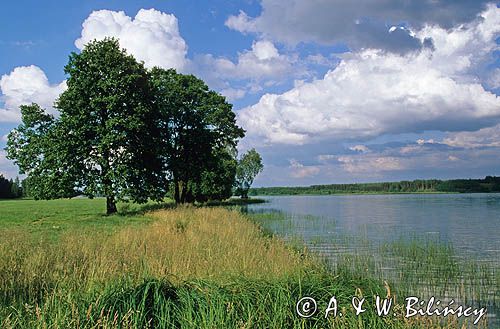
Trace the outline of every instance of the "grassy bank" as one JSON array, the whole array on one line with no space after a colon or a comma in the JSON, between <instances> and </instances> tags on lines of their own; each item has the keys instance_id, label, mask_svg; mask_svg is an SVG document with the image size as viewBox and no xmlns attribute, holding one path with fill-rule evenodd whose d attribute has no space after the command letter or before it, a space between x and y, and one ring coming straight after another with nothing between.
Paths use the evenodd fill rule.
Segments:
<instances>
[{"instance_id":1,"label":"grassy bank","mask_svg":"<svg viewBox=\"0 0 500 329\"><path fill-rule=\"evenodd\" d=\"M44 202L26 201L0 202L0 328L145 328L150 327L213 328L428 328L438 323L422 319L404 320L399 308L397 317L377 317L373 310L373 295L385 296L387 292L382 283L367 276L346 270L329 273L321 263L302 248L295 247L263 232L260 227L238 212L219 208L178 208L152 211L142 215L144 208L122 208L127 215L101 216L102 200L82 199ZM331 296L336 296L344 316L324 319L324 312L309 319L300 319L295 312L295 303L303 296L313 296L318 302L319 309L324 310ZM367 296L367 312L358 317L348 310L351 296Z\"/></svg>"}]
</instances>

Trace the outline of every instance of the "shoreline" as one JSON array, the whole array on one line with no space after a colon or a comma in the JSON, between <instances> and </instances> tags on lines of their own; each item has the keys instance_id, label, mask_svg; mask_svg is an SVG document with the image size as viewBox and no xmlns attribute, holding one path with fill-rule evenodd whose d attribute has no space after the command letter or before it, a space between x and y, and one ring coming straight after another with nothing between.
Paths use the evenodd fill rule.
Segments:
<instances>
[{"instance_id":1,"label":"shoreline","mask_svg":"<svg viewBox=\"0 0 500 329\"><path fill-rule=\"evenodd\" d=\"M469 192L465 193L457 192L441 192L435 191L437 192L428 191L430 192L364 192L334 193L292 193L288 194L284 193L268 194L262 194L250 195L253 197L279 196L310 196L308 195L315 196L333 196L338 195L342 196L349 195L400 195L423 194L431 194L429 195L438 194L479 194L483 193L490 194L496 194L500 193L500 192Z\"/></svg>"}]
</instances>

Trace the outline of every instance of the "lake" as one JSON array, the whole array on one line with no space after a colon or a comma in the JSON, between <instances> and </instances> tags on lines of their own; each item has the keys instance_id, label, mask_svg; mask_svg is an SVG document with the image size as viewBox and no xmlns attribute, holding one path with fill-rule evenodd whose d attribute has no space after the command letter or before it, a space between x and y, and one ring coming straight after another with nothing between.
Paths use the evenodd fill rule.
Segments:
<instances>
[{"instance_id":1,"label":"lake","mask_svg":"<svg viewBox=\"0 0 500 329\"><path fill-rule=\"evenodd\" d=\"M494 328L500 327L500 288L500 194L395 194L389 195L280 196L264 196L268 203L249 205L248 212L261 215L258 220L264 227L292 242L304 243L310 249L324 257L334 270L347 267L354 271L365 271L394 285L401 296L419 295L426 298L433 296L442 300L453 300L488 307L489 327Z\"/></svg>"}]
</instances>

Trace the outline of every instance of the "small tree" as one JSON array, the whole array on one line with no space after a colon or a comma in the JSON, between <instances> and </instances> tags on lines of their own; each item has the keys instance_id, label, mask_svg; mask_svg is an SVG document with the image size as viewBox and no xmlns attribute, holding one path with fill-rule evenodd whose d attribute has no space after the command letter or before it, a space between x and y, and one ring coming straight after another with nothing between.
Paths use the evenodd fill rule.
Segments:
<instances>
[{"instance_id":1,"label":"small tree","mask_svg":"<svg viewBox=\"0 0 500 329\"><path fill-rule=\"evenodd\" d=\"M20 198L22 195L22 191L20 185L19 179L17 176L15 180L10 179L11 187L11 197L14 198Z\"/></svg>"},{"instance_id":2,"label":"small tree","mask_svg":"<svg viewBox=\"0 0 500 329\"><path fill-rule=\"evenodd\" d=\"M263 170L263 166L261 156L255 149L251 149L241 157L241 158L238 162L235 182L236 184L235 195L240 195L244 199L248 198L248 192L256 176Z\"/></svg>"}]
</instances>

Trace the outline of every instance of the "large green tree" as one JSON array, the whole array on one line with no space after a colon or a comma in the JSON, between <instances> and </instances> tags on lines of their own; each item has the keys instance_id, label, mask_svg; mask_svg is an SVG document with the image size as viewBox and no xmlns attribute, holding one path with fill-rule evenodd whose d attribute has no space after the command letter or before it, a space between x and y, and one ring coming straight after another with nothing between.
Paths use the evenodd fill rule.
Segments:
<instances>
[{"instance_id":1,"label":"large green tree","mask_svg":"<svg viewBox=\"0 0 500 329\"><path fill-rule=\"evenodd\" d=\"M255 149L250 149L247 153L243 154L238 162L235 181L236 188L234 193L241 196L241 198L248 198L248 192L256 176L263 170L263 166L261 156Z\"/></svg>"},{"instance_id":2,"label":"large green tree","mask_svg":"<svg viewBox=\"0 0 500 329\"><path fill-rule=\"evenodd\" d=\"M36 105L24 108L22 124L8 136L8 156L16 161L22 171L28 174L31 192L35 197L46 199L69 196L79 193L91 196L102 195L106 197L107 214L116 213L116 202L123 199L144 202L149 198L159 199L163 196L160 187L165 184L161 169L157 142L159 138L158 119L153 108L153 96L148 73L144 66L120 48L117 39L107 39L88 43L80 53L72 53L64 71L68 75L67 88L55 103L61 115L56 119L48 115Z\"/></svg>"},{"instance_id":3,"label":"large green tree","mask_svg":"<svg viewBox=\"0 0 500 329\"><path fill-rule=\"evenodd\" d=\"M234 157L238 139L244 137L244 130L237 125L232 107L223 96L209 89L203 81L192 75L179 74L174 69L166 70L159 68L155 68L150 72L155 96L155 105L160 116L159 126L163 129L163 136L160 143L164 175L170 179L175 201L179 203L192 202L196 200L201 201L212 198L225 198L231 196L227 192L234 179L235 166Z\"/></svg>"},{"instance_id":4,"label":"large green tree","mask_svg":"<svg viewBox=\"0 0 500 329\"><path fill-rule=\"evenodd\" d=\"M162 199L168 190L173 190L174 199L179 203L225 198L230 197L236 171L236 147L238 140L244 136L244 130L236 125L235 115L230 104L219 94L209 89L203 81L191 75L178 74L175 70L155 68L150 71L119 47L118 41L114 39L90 42L79 54L72 53L65 71L68 76L67 90L62 93L54 105L61 112L59 117L52 116L35 104L21 107L22 124L9 135L7 148L9 157L19 165L21 173L27 174L26 189L36 199L49 199L84 194L90 196L102 195L106 197L108 214L116 212L116 202L120 200L143 202L150 198L156 200Z\"/></svg>"}]
</instances>

